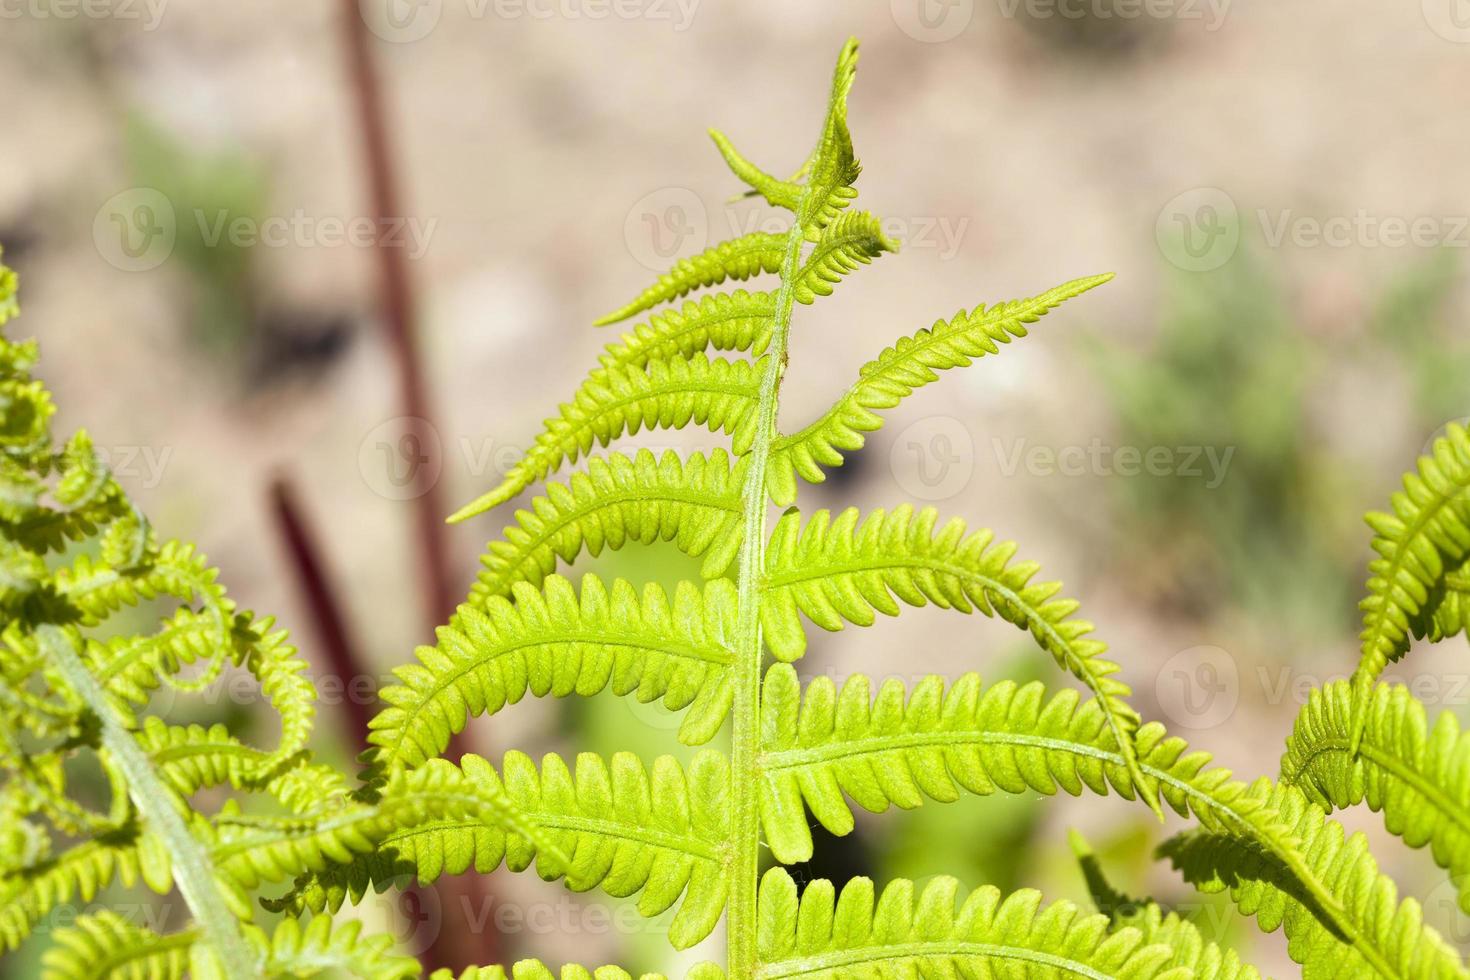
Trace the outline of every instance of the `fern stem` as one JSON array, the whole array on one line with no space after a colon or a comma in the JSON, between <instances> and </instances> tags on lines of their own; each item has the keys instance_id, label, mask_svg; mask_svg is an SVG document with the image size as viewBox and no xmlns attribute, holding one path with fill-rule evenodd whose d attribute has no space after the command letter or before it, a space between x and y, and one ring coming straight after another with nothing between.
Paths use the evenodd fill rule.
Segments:
<instances>
[{"instance_id":1,"label":"fern stem","mask_svg":"<svg viewBox=\"0 0 1470 980\"><path fill-rule=\"evenodd\" d=\"M762 783L760 732L760 684L763 650L759 611L760 593L765 564L768 493L766 475L775 440L780 386L787 362L789 333L802 245L806 234L801 220L794 220L785 244L770 340L765 354L757 405L757 422L750 463L743 490L743 540L737 578L737 619L735 637L735 694L733 707L732 788L734 811L731 880L727 920L728 975L734 980L747 980L756 976L757 899L760 847L759 789ZM809 191L802 190L802 207Z\"/></svg>"},{"instance_id":2,"label":"fern stem","mask_svg":"<svg viewBox=\"0 0 1470 980\"><path fill-rule=\"evenodd\" d=\"M218 956L223 975L232 979L262 977L260 965L215 883L210 855L193 837L173 804L175 795L165 787L148 759L78 655L71 638L56 625L40 626L37 635L45 655L100 722L102 743L114 764L121 770L130 797L140 813L145 829L157 835L169 854L174 881L208 943Z\"/></svg>"}]
</instances>

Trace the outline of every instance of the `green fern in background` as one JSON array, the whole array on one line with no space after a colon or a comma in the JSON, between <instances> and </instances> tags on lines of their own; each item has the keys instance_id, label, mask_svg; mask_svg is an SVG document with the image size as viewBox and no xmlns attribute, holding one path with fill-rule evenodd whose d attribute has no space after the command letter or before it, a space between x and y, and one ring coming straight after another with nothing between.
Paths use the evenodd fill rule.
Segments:
<instances>
[{"instance_id":1,"label":"green fern in background","mask_svg":"<svg viewBox=\"0 0 1470 980\"><path fill-rule=\"evenodd\" d=\"M645 916L673 911L668 940L689 949L725 923L727 963L695 966L693 980L956 977L1251 978L1258 974L1188 921L1151 903L1121 903L1083 843L1076 844L1100 911L942 875L927 882L798 881L784 868L813 856L812 820L838 837L854 831L855 815L994 794L1115 796L1193 822L1159 849L1202 892L1224 892L1266 931L1282 928L1305 977L1470 977L1458 956L1326 810L1367 801L1396 833L1457 875L1470 864L1464 784L1470 756L1452 719L1433 723L1404 691L1374 684L1416 637L1440 639L1463 630L1470 542L1470 435L1452 426L1373 527L1377 533L1357 681L1317 692L1292 734L1280 781L1241 782L1134 709L1090 623L1007 542L927 508L803 513L789 504L882 424L882 414L944 371L999 352L1050 309L1110 278L1084 277L1022 301L978 306L903 338L868 363L827 414L789 435L775 425L794 309L830 293L849 272L896 248L852 202L859 169L846 122L858 46L843 46L817 147L791 180L771 177L714 134L729 167L769 203L794 214L789 233L747 235L685 260L606 321L651 316L611 346L506 481L454 516L461 521L508 501L615 439L649 428L706 427L731 439L729 453L594 455L564 483L549 483L490 548L470 599L385 692L357 787L309 759L312 690L284 637L232 606L207 566L184 544L158 542L81 437L52 448L49 396L30 376L35 347L7 342L0 352L0 475L7 625L0 653L0 749L7 780L0 801L0 940L17 946L45 911L117 880L181 893L194 919L183 931L158 935L103 911L57 937L46 966L51 977L308 976L333 968L370 977L415 976L418 967L334 916L376 890L505 867L635 900ZM996 617L1019 628L1088 692L1007 681L986 685L977 674L899 682L800 680L808 624L835 631L925 604ZM607 691L683 713L678 740L697 749L688 762L633 754L441 759L468 721L533 697L591 697ZM237 667L254 675L283 724L275 750L248 747L222 726L179 728L148 712L150 693L166 684L188 692ZM703 579L665 587L558 574L584 555L660 540L699 560ZM61 766L76 755L96 756L114 791L110 806L91 810L70 793ZM154 635L105 638L97 631L120 606L167 599L177 602ZM775 274L771 292L731 291L651 312L698 289ZM622 969L564 966L562 980L627 978ZM546 980L553 969L531 959L510 968L516 980ZM236 796L209 814L195 793L228 785ZM461 980L506 978L501 966L466 967ZM0 288L0 320L13 313L13 277ZM706 747L730 724L730 751ZM771 502L789 508L768 529Z\"/></svg>"}]
</instances>

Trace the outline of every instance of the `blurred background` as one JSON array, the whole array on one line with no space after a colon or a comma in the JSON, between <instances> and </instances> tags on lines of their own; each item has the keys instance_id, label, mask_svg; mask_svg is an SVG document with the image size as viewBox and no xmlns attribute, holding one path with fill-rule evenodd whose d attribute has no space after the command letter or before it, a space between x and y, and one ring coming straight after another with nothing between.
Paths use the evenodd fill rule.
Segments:
<instances>
[{"instance_id":1,"label":"blurred background","mask_svg":"<svg viewBox=\"0 0 1470 980\"><path fill-rule=\"evenodd\" d=\"M0 246L23 278L21 333L38 335L65 431L84 424L162 533L199 541L242 606L277 614L325 681L318 747L349 767L375 691L469 589L481 550L515 508L442 530L437 519L496 482L618 331L589 326L682 255L760 227L773 216L744 200L703 132L716 125L767 170L786 174L806 157L820 120L833 56L850 33L864 42L850 122L864 170L859 201L905 243L796 317L782 424L794 430L826 407L885 344L962 308L1034 294L1075 276L1115 270L1118 279L1051 314L1025 340L907 400L849 467L803 497L806 508L923 502L1014 539L1076 598L1123 665L1140 707L1245 776L1272 775L1306 689L1351 671L1369 536L1361 512L1380 507L1437 429L1470 413L1466 262L1470 241L1469 10L1461 0L1386 5L1359 0L886 0L860 5L840 0L368 0L358 3L1 0ZM1085 900L1066 830L1083 831L1120 887L1178 905L1274 975L1295 975L1281 940L1192 895L1150 852L1173 829L1124 801L967 798L959 804L863 818L853 838L824 841L805 877L938 875ZM418 954L452 940L463 949L681 973L722 943L674 955L657 921L599 893L583 896L500 870L480 889L382 895L359 911ZM1023 635L976 617L919 609L866 630L814 637L802 675L916 678L929 671L1071 683ZM678 752L675 717L627 699L525 703L471 726L465 750ZM1376 849L1384 867L1456 943L1470 939L1428 857L1389 840ZM1460 641L1398 665L1433 709L1464 712L1470 689ZM614 575L671 581L689 572L673 549L651 548L583 565ZM255 712L223 692L178 719ZM654 433L644 446L714 446L706 433ZM1382 838L1377 816L1348 812L1343 821ZM33 976L35 941L4 975ZM182 909L134 909L165 920Z\"/></svg>"}]
</instances>

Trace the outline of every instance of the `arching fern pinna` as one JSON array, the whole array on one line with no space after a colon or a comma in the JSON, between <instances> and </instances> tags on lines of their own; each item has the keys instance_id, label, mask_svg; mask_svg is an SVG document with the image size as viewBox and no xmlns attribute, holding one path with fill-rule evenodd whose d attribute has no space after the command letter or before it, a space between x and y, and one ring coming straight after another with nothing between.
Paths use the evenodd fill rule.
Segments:
<instances>
[{"instance_id":1,"label":"arching fern pinna","mask_svg":"<svg viewBox=\"0 0 1470 980\"><path fill-rule=\"evenodd\" d=\"M1357 680L1315 692L1292 734L1280 781L1241 782L1136 713L1090 624L1008 544L926 508L803 514L793 507L800 481L817 482L882 423L881 413L949 369L998 352L1050 309L1109 278L1080 278L1025 300L977 306L901 339L870 361L827 413L788 435L775 424L794 309L832 292L846 275L897 247L853 201L858 170L846 118L858 46L843 47L817 146L792 179L772 177L714 133L719 152L752 191L793 216L788 233L747 235L684 260L605 322L649 316L614 344L503 483L455 516L463 520L510 500L591 451L645 427L706 426L731 438L729 453L594 455L564 483L548 483L490 548L470 599L385 692L356 788L306 753L314 693L284 636L234 606L190 546L158 541L81 434L53 447L48 392L31 375L34 345L0 342L0 599L7 619L0 651L0 943L21 944L50 910L115 882L181 892L193 924L162 935L103 910L58 933L46 959L47 978L314 976L333 969L383 979L417 975L417 965L333 916L372 890L505 866L636 899L648 916L674 909L669 940L687 949L726 923L728 962L695 967L693 980L1028 976L1162 980L1256 978L1257 973L1185 920L1145 901L1121 910L1089 851L1078 845L1101 912L982 885L963 896L955 880L798 884L780 865L760 876L761 844L781 866L812 856L811 818L837 836L853 831L855 805L873 811L994 793L1112 794L1195 822L1161 849L1203 891L1224 890L1266 930L1282 929L1307 978L1467 978L1462 961L1324 808L1368 802L1396 832L1461 878L1470 868L1470 747L1452 717L1433 723L1404 689L1375 684L1415 636L1437 640L1463 631L1470 543L1470 435L1453 426L1372 526L1377 534ZM926 604L998 617L1024 630L1088 691L928 677L913 685L798 678L808 623L832 631ZM495 713L526 696L590 696L607 689L683 713L679 740L703 747L731 725L731 751L702 748L690 763L613 755L441 759L471 717ZM225 668L249 671L282 721L275 750L253 748L222 727L176 726L148 713L155 690L197 691ZM673 590L556 573L583 555L662 539L700 560L702 578ZM121 606L174 598L155 634L106 638L98 629ZM64 766L77 755L94 755L113 792L109 807L89 809L71 791ZM698 289L775 275L774 290L715 292L654 312ZM0 324L14 313L14 277L0 267ZM511 968L515 980L550 980L550 968L530 959ZM197 792L227 786L236 797L207 814ZM504 980L501 966L467 967L460 980ZM255 922L259 904L280 917L272 928ZM583 967L562 965L563 980L591 977ZM625 971L604 966L596 980L627 980ZM767 529L769 503L790 507Z\"/></svg>"}]
</instances>

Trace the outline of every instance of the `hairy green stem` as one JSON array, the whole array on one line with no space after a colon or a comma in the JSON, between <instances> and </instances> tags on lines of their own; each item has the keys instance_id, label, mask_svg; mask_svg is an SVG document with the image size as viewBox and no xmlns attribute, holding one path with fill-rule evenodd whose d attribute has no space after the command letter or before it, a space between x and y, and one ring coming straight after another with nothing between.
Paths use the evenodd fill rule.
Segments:
<instances>
[{"instance_id":1,"label":"hairy green stem","mask_svg":"<svg viewBox=\"0 0 1470 980\"><path fill-rule=\"evenodd\" d=\"M141 815L144 829L156 835L169 853L174 881L210 947L216 952L223 975L234 980L248 980L262 976L258 959L240 931L237 920L224 901L214 880L212 861L204 848L194 839L173 803L175 796L160 780L150 761L112 707L106 695L81 660L69 635L55 625L40 626L37 634L44 653L100 723L102 744L122 775L132 801Z\"/></svg>"},{"instance_id":2,"label":"hairy green stem","mask_svg":"<svg viewBox=\"0 0 1470 980\"><path fill-rule=\"evenodd\" d=\"M734 980L756 976L757 897L760 847L759 790L762 783L760 733L760 689L763 648L759 612L760 593L765 564L768 493L766 474L776 434L780 384L787 364L787 345L804 230L801 220L794 220L785 244L771 334L760 384L755 435L751 451L751 463L743 489L743 540L737 579L737 620L735 636L735 693L733 709L732 792L734 809L733 834L734 843L727 920L728 944L728 975Z\"/></svg>"}]
</instances>

